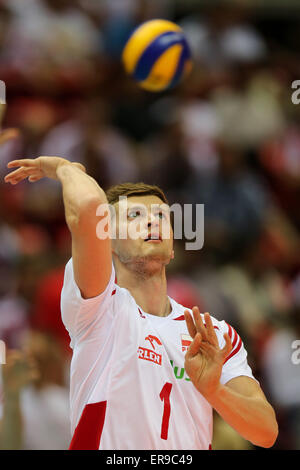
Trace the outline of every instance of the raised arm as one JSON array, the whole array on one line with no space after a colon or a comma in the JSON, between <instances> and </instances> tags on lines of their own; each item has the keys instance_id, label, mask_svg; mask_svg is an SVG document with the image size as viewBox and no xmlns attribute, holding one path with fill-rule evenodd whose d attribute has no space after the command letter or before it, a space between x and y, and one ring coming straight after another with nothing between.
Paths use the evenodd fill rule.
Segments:
<instances>
[{"instance_id":1,"label":"raised arm","mask_svg":"<svg viewBox=\"0 0 300 470\"><path fill-rule=\"evenodd\" d=\"M83 165L59 157L49 156L44 156L34 159L25 159L8 162L8 168L20 167L6 176L4 181L16 184L27 178L31 183L46 177L60 181L62 186L66 222L72 235L72 256L75 280L81 292L83 298L95 297L105 290L111 275L112 259L110 238L98 239L96 231L97 225L102 218L95 214L100 204L107 204L106 194L93 178L86 174ZM102 217L106 217L105 212Z\"/></svg>"}]
</instances>

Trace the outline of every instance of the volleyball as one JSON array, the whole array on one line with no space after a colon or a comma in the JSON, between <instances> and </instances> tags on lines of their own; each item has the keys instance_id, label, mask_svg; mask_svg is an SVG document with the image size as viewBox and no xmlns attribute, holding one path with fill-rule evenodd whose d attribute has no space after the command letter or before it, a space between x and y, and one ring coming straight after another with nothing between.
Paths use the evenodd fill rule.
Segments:
<instances>
[{"instance_id":1,"label":"volleyball","mask_svg":"<svg viewBox=\"0 0 300 470\"><path fill-rule=\"evenodd\" d=\"M160 19L156 19L145 22L135 29L129 38L123 50L122 59L123 64L126 71L143 89L153 92L160 92L172 88L178 84L182 79L188 75L192 68L192 62L190 48L184 34L183 30L176 24L170 21Z\"/></svg>"}]
</instances>

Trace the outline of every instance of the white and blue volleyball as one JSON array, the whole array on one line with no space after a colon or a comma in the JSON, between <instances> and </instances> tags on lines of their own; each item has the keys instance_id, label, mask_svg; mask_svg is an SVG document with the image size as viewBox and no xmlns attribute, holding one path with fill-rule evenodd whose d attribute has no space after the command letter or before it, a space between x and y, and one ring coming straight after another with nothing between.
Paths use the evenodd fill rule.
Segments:
<instances>
[{"instance_id":1,"label":"white and blue volleyball","mask_svg":"<svg viewBox=\"0 0 300 470\"><path fill-rule=\"evenodd\" d=\"M134 30L127 42L123 50L122 59L126 72L145 90L153 92L160 92L174 87L192 70L192 64L190 48L182 30L178 25L170 21L159 19L155 19L144 23Z\"/></svg>"}]
</instances>

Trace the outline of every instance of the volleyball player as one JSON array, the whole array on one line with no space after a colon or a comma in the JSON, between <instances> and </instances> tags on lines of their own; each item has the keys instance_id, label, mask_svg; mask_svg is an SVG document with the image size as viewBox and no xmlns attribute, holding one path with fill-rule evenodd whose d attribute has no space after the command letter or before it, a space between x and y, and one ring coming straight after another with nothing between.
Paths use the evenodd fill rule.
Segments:
<instances>
[{"instance_id":1,"label":"volleyball player","mask_svg":"<svg viewBox=\"0 0 300 470\"><path fill-rule=\"evenodd\" d=\"M15 160L9 163L8 168L20 167L5 177L5 181L16 184L26 178L33 182L45 177L61 181L66 221L72 236L72 256L66 265L61 300L62 319L69 333L73 351L70 389L72 441L69 449L210 449L212 438L213 409L243 437L258 446L269 447L274 444L278 431L275 413L253 375L247 361L247 353L237 332L229 325L212 317L207 313L201 315L196 305L191 311L167 296L166 266L174 256L172 230L168 211L158 208L168 201L160 188L141 183L117 185L105 193L93 178L87 175L83 166L58 157L40 157L36 159ZM104 211L99 217L99 208L109 202L115 209L114 227L128 235L132 226L139 227L140 237L99 237L99 223L105 221ZM171 237L164 237L162 233L162 223L169 225Z\"/></svg>"}]
</instances>

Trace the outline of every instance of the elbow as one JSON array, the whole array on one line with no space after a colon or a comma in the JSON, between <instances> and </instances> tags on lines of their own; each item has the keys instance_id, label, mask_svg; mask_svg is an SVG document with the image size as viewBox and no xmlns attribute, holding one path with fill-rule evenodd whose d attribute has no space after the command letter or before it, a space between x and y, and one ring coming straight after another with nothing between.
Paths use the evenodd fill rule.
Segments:
<instances>
[{"instance_id":1,"label":"elbow","mask_svg":"<svg viewBox=\"0 0 300 470\"><path fill-rule=\"evenodd\" d=\"M271 448L275 443L277 439L278 435L278 425L276 419L275 422L269 430L265 432L261 439L256 442L252 442L254 445L265 448Z\"/></svg>"},{"instance_id":2,"label":"elbow","mask_svg":"<svg viewBox=\"0 0 300 470\"><path fill-rule=\"evenodd\" d=\"M272 448L275 443L277 439L278 434L279 433L275 434L269 438L260 442L256 444L254 445L256 445L263 448Z\"/></svg>"}]
</instances>

